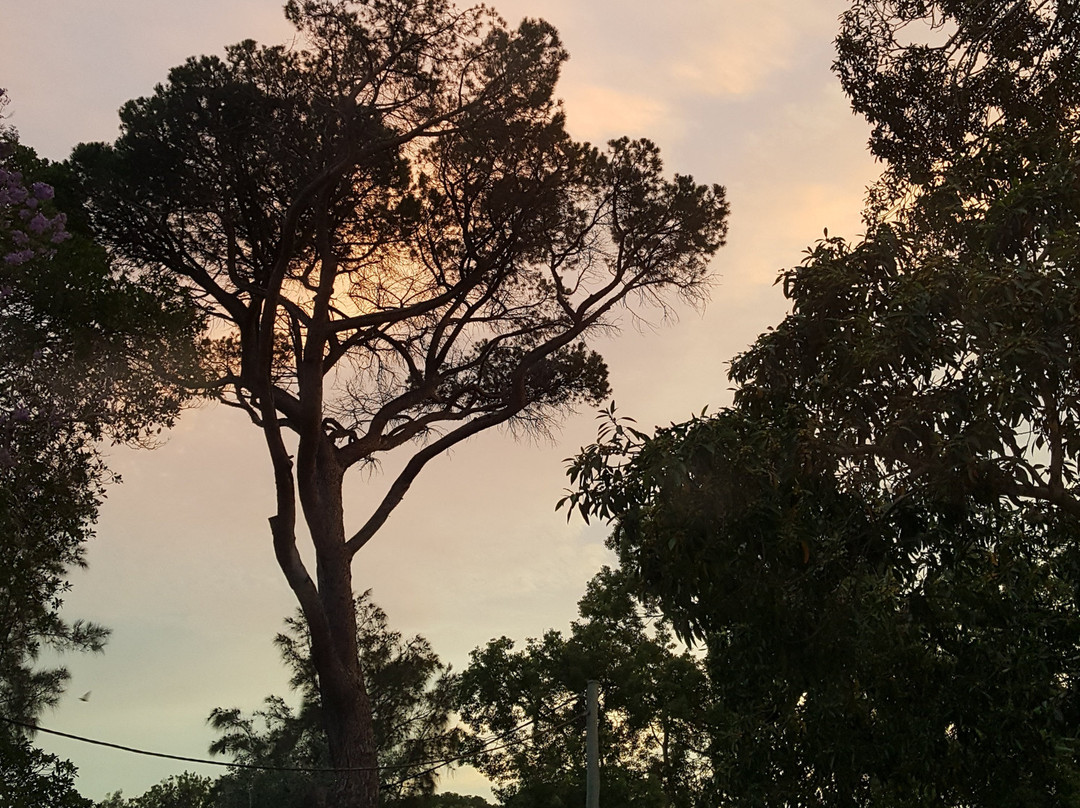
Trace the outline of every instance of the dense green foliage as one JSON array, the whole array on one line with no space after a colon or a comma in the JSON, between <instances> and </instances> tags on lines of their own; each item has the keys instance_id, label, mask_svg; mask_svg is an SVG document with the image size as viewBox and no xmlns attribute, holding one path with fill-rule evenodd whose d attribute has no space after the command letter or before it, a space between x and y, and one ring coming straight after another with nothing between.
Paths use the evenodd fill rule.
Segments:
<instances>
[{"instance_id":1,"label":"dense green foliage","mask_svg":"<svg viewBox=\"0 0 1080 808\"><path fill-rule=\"evenodd\" d=\"M790 421L761 419L733 410L664 429L647 439L619 429L579 459L586 464L584 497L594 513L618 517L612 541L624 566L684 632L703 642L712 701L703 730L711 738L715 776L710 799L735 805L1062 805L1077 795L1076 743L1080 704L1072 687L1080 622L1075 593L1080 582L1080 556L1071 520L1062 517L1035 524L1008 507L939 505L911 496L897 498L846 489L835 469L821 470L804 450L805 431Z\"/></svg>"},{"instance_id":2,"label":"dense green foliage","mask_svg":"<svg viewBox=\"0 0 1080 808\"><path fill-rule=\"evenodd\" d=\"M0 340L5 348L0 353L0 715L26 725L61 697L68 677L65 667L38 665L40 651L100 650L109 632L101 626L60 616L71 568L81 566L107 483L114 479L100 458L100 443L106 440L145 445L173 421L198 377L193 343L201 328L194 310L173 286L150 275L129 275L117 270L89 236L82 207L84 195L66 167L39 160L11 129L0 126ZM90 805L74 788L75 767L28 744L26 726L0 723L0 804L7 806L49 806L77 808ZM0 89L0 111L7 99Z\"/></svg>"},{"instance_id":3,"label":"dense green foliage","mask_svg":"<svg viewBox=\"0 0 1080 808\"><path fill-rule=\"evenodd\" d=\"M855 244L828 235L781 278L792 312L732 363L735 406L646 436L609 414L601 439L573 463L570 505L615 522L612 545L641 591L655 598L680 631L705 643L716 704L712 731L718 753L713 799L735 805L1055 806L1080 804L1080 705L1076 648L1080 639L1080 488L1080 315L1076 274L1080 245L1075 36L1080 8L1055 2L868 2L854 2L839 40L838 70L854 103L877 127L871 146L890 163L866 210L867 235Z\"/></svg>"},{"instance_id":4,"label":"dense green foliage","mask_svg":"<svg viewBox=\"0 0 1080 808\"><path fill-rule=\"evenodd\" d=\"M0 804L5 808L92 808L94 802L79 795L74 785L77 770L73 764L34 747L24 738L15 736L5 731L0 733Z\"/></svg>"},{"instance_id":5,"label":"dense green foliage","mask_svg":"<svg viewBox=\"0 0 1080 808\"><path fill-rule=\"evenodd\" d=\"M992 130L1004 127L1033 134L1055 129L1073 120L1080 101L1080 26L1075 5L1065 0L854 0L843 18L837 45L836 71L854 109L874 126L870 146L874 154L886 161L891 178L921 183Z\"/></svg>"}]
</instances>

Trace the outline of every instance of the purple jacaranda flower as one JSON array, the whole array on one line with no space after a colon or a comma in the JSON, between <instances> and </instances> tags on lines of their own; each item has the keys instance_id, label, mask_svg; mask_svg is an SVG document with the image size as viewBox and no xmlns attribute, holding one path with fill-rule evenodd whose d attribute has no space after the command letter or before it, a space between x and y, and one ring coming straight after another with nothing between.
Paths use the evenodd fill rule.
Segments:
<instances>
[{"instance_id":1,"label":"purple jacaranda flower","mask_svg":"<svg viewBox=\"0 0 1080 808\"><path fill-rule=\"evenodd\" d=\"M52 199L54 196L54 191L53 187L45 183L39 182L34 182L31 189L34 197L38 200L44 201Z\"/></svg>"},{"instance_id":2,"label":"purple jacaranda flower","mask_svg":"<svg viewBox=\"0 0 1080 808\"><path fill-rule=\"evenodd\" d=\"M4 260L7 264L14 265L19 265L28 261L33 257L34 251L30 249L26 249L24 250L10 253L4 256Z\"/></svg>"},{"instance_id":3,"label":"purple jacaranda flower","mask_svg":"<svg viewBox=\"0 0 1080 808\"><path fill-rule=\"evenodd\" d=\"M13 230L11 234L11 238L16 247L24 247L28 245L30 241L29 235L23 231L19 230Z\"/></svg>"},{"instance_id":4,"label":"purple jacaranda flower","mask_svg":"<svg viewBox=\"0 0 1080 808\"><path fill-rule=\"evenodd\" d=\"M40 212L38 212L31 220L28 225L31 232L39 236L47 230L50 224L49 219Z\"/></svg>"}]
</instances>

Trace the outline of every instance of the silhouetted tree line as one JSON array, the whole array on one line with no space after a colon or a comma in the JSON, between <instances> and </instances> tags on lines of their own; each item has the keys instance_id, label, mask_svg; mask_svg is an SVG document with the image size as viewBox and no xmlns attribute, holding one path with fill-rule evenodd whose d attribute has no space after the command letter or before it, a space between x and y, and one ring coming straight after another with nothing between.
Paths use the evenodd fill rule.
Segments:
<instances>
[{"instance_id":1,"label":"silhouetted tree line","mask_svg":"<svg viewBox=\"0 0 1080 808\"><path fill-rule=\"evenodd\" d=\"M0 369L0 515L4 525L0 697L10 713L33 717L60 692L65 674L34 666L41 644L100 648L102 628L59 620L66 569L80 562L107 475L96 449L99 439L146 440L197 390L244 410L265 436L275 472L274 551L302 609L279 639L301 706L272 696L256 714L215 710L216 751L239 761L309 761L352 772L329 777L235 771L213 781L185 774L118 805L239 804L441 804L423 760L471 755L507 806L576 805L583 793L579 702L586 678L603 682L605 799L638 806L1059 806L1080 804L1080 702L1077 697L1080 572L1080 310L1076 271L1080 236L1080 7L1060 0L854 0L841 21L835 69L854 109L874 126L869 148L884 162L856 242L827 234L780 277L792 312L733 361L734 405L646 435L609 407L599 439L572 462L566 508L611 522L620 567L593 580L569 633L484 645L461 674L447 672L424 641L394 636L380 611L351 591L351 560L389 517L429 459L495 424L535 430L571 407L607 396L606 365L586 343L627 300L667 305L670 294L700 297L708 262L727 232L723 189L665 176L654 144L618 139L602 150L570 140L552 93L564 53L553 28L532 20L513 30L483 9L461 11L441 1L288 2L302 44L293 49L244 43L175 68L152 96L125 105L118 142L80 147L63 167L40 163L5 132L0 180L0 328L12 351ZM55 804L81 805L70 768L8 732L0 781L15 800L49 788ZM346 471L396 449L411 455L373 513L347 531L340 488ZM528 740L498 749L475 744L529 720ZM296 519L306 520L318 568L311 576L296 547Z\"/></svg>"}]
</instances>

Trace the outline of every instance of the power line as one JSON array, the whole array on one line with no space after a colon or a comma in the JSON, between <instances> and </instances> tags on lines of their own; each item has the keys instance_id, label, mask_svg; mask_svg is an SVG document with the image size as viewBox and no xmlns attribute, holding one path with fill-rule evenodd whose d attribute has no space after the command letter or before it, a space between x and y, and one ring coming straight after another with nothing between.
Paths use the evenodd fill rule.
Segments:
<instances>
[{"instance_id":1,"label":"power line","mask_svg":"<svg viewBox=\"0 0 1080 808\"><path fill-rule=\"evenodd\" d=\"M39 725L20 721L0 715L0 720L18 727L94 745L110 748L139 755L214 766L269 771L316 772L347 771L369 771L371 767L360 769L325 769L321 768L266 766L204 759L151 751L85 737L43 727Z\"/></svg>"},{"instance_id":2,"label":"power line","mask_svg":"<svg viewBox=\"0 0 1080 808\"><path fill-rule=\"evenodd\" d=\"M465 760L472 757L476 757L482 754L500 750L512 746L516 743L524 743L528 738L515 742L511 742L492 748L484 748L489 744L503 736L495 736L486 744L479 749L448 760L421 772L403 778L395 782L386 784L391 788L433 772L442 767L458 760ZM587 713L579 713L549 728L544 734L550 734L587 716ZM525 723L515 730L522 728L536 722L534 720Z\"/></svg>"},{"instance_id":3,"label":"power line","mask_svg":"<svg viewBox=\"0 0 1080 808\"><path fill-rule=\"evenodd\" d=\"M539 722L540 717L533 718L518 725L507 731L484 740L478 748L454 757L375 767L356 767L348 768L273 766L222 761L176 755L146 750L54 730L35 724L16 720L0 714L0 720L17 727L81 742L144 756L222 767L248 770L305 773L334 773L405 770L419 766L431 766L424 771L408 776L388 785L392 787L425 775L456 762L508 747L525 740L512 741L498 747L488 748L494 743ZM574 716L546 730L543 734L553 732L581 718L583 714ZM572 702L575 698L569 698L547 712L554 712Z\"/></svg>"}]
</instances>

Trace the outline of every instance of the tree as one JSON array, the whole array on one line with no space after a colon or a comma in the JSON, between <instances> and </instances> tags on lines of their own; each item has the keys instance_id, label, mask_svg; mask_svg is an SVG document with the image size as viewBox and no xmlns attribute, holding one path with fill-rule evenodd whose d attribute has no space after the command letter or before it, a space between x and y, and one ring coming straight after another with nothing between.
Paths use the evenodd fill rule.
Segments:
<instances>
[{"instance_id":1,"label":"tree","mask_svg":"<svg viewBox=\"0 0 1080 808\"><path fill-rule=\"evenodd\" d=\"M193 340L199 329L196 311L162 279L119 272L87 234L79 189L66 169L40 160L8 129L0 131L0 340L6 346L0 360L0 608L0 710L7 718L27 723L59 698L68 675L63 668L41 669L35 665L41 648L100 650L108 631L85 621L68 622L59 616L70 567L84 564L84 544L90 539L105 485L112 479L99 454L99 440L147 443L172 422L187 394L183 385L196 379Z\"/></svg>"},{"instance_id":2,"label":"tree","mask_svg":"<svg viewBox=\"0 0 1080 808\"><path fill-rule=\"evenodd\" d=\"M414 804L407 804L409 808L490 808L491 804L481 797L460 795L452 792L445 792L425 798L416 800Z\"/></svg>"},{"instance_id":3,"label":"tree","mask_svg":"<svg viewBox=\"0 0 1080 808\"><path fill-rule=\"evenodd\" d=\"M389 628L387 614L370 600L370 590L355 599L361 666L369 689L382 780L381 789L383 803L402 806L425 805L435 786L439 763L462 753L463 732L450 726L454 677L421 635L407 638ZM316 673L311 660L311 637L301 614L286 620L286 631L274 639L291 673L290 685L300 694L300 706L293 710L281 696L267 697L265 707L246 717L239 709L214 709L209 719L221 736L210 748L212 754L227 754L240 764L299 769L327 769L331 764L321 718L322 708ZM324 772L238 770L220 778L214 786L214 806L245 806L250 801L274 806L304 805L326 793L331 782Z\"/></svg>"},{"instance_id":4,"label":"tree","mask_svg":"<svg viewBox=\"0 0 1080 808\"><path fill-rule=\"evenodd\" d=\"M970 150L987 133L1005 128L1030 133L1056 129L1072 120L1080 98L1080 30L1074 6L1057 0L987 0L978 3L961 0L854 0L842 19L835 68L854 109L874 126L870 142L871 152L888 163L888 175L897 180L925 182L938 168Z\"/></svg>"},{"instance_id":5,"label":"tree","mask_svg":"<svg viewBox=\"0 0 1080 808\"><path fill-rule=\"evenodd\" d=\"M154 785L139 797L124 799L120 791L109 795L102 802L98 803L97 808L211 808L214 804L212 797L212 779L188 772L166 778L159 783Z\"/></svg>"},{"instance_id":6,"label":"tree","mask_svg":"<svg viewBox=\"0 0 1080 808\"><path fill-rule=\"evenodd\" d=\"M624 579L606 567L593 579L579 605L580 620L572 623L569 637L553 629L519 649L505 636L475 650L458 686L461 717L479 736L501 738L480 753L476 766L499 785L495 791L503 804L514 807L580 805L585 795L584 693L589 679L600 681L603 698L600 731L603 803L634 806L701 806L700 797L709 775L707 715L711 704L709 685L701 660L678 648L664 617L648 611L630 592Z\"/></svg>"},{"instance_id":7,"label":"tree","mask_svg":"<svg viewBox=\"0 0 1080 808\"><path fill-rule=\"evenodd\" d=\"M612 540L627 571L685 633L705 641L718 700L727 707L729 769L718 771L717 797L752 806L768 796L783 804L888 805L1064 805L1080 800L1075 646L1080 623L1077 583L1077 328L1075 273L1080 215L1076 184L1075 9L1062 3L854 3L839 38L838 70L855 107L877 125L871 147L890 163L866 210L867 235L855 244L827 235L782 280L792 313L732 363L735 407L645 436L615 419L574 464L570 504L616 522ZM918 40L920 20L935 28L944 45Z\"/></svg>"},{"instance_id":8,"label":"tree","mask_svg":"<svg viewBox=\"0 0 1080 808\"><path fill-rule=\"evenodd\" d=\"M967 4L917 4L903 11L892 4L856 3L846 19L838 64L857 108L885 128L872 143L891 166L867 214L868 234L857 246L828 237L814 248L804 265L784 274L785 293L793 300L793 314L736 362L731 375L742 385L741 402L772 408L771 398L799 397L813 423L815 445L844 457L850 473L886 481L894 489L923 485L985 500L1001 497L1017 506L1044 505L1079 514L1075 488L1078 430L1076 349L1080 325L1073 307L1080 199L1074 176L1080 133L1076 123L1075 52L1065 47L1080 23L1078 10L1053 3ZM896 28L936 13L956 30L946 47L896 46ZM967 98L960 120L940 120L939 93L924 88L946 84L945 96ZM914 172L903 159L934 154L933 163ZM898 75L933 75L931 85L900 82ZM920 123L917 131L904 129L896 116ZM860 96L856 84L878 89ZM899 199L886 211L879 202ZM927 141L936 130L941 143Z\"/></svg>"},{"instance_id":9,"label":"tree","mask_svg":"<svg viewBox=\"0 0 1080 808\"><path fill-rule=\"evenodd\" d=\"M617 140L602 150L570 140L552 91L565 54L552 27L530 19L512 31L487 8L456 9L443 0L379 0L362 3L293 0L285 6L307 49L237 44L223 58L196 58L175 69L154 95L125 105L118 142L81 148L75 157L93 189L96 230L116 254L140 267L164 267L186 283L213 321L222 397L247 412L265 437L274 472L277 509L270 522L275 553L310 627L331 759L342 770L334 797L343 807L376 804L376 752L371 710L357 654L351 571L353 556L377 533L430 460L486 428L540 429L577 403L597 401L608 392L605 364L583 340L614 326L616 312L634 302L665 306L668 294L700 299L709 259L725 238L727 207L721 187L698 186L687 176L665 179L657 147L646 141ZM341 482L348 469L368 467L393 450L406 458L373 513L346 530ZM297 549L297 521L302 516L311 537L317 570L310 574Z\"/></svg>"},{"instance_id":10,"label":"tree","mask_svg":"<svg viewBox=\"0 0 1080 808\"><path fill-rule=\"evenodd\" d=\"M186 772L180 775L172 776L153 786L145 794L126 800L120 791L114 792L97 804L95 808L225 808L232 805L253 806L274 806L291 804L281 800L285 792L281 789L252 788L243 792L236 781L228 776L214 780ZM452 792L438 794L412 795L394 804L400 808L490 808L490 803L480 797L459 795ZM41 803L34 802L32 808L37 808ZM80 803L76 808L85 808Z\"/></svg>"},{"instance_id":11,"label":"tree","mask_svg":"<svg viewBox=\"0 0 1080 808\"><path fill-rule=\"evenodd\" d=\"M24 738L4 732L0 734L0 804L8 808L92 808L94 802L79 795L74 785L77 770L73 764L34 747Z\"/></svg>"},{"instance_id":12,"label":"tree","mask_svg":"<svg viewBox=\"0 0 1080 808\"><path fill-rule=\"evenodd\" d=\"M897 498L868 486L859 491L842 475L839 462L826 466L807 444L808 426L789 412L770 420L733 408L644 436L617 422L571 468L580 487L570 500L592 514L616 520L610 542L635 589L654 598L681 633L703 644L712 700L707 725L714 776L707 793L710 805L1065 805L1080 796L1075 647L1080 621L1076 596L1080 555L1073 521L1061 513L1036 523L1010 508L969 502L965 508L917 496Z\"/></svg>"}]
</instances>

